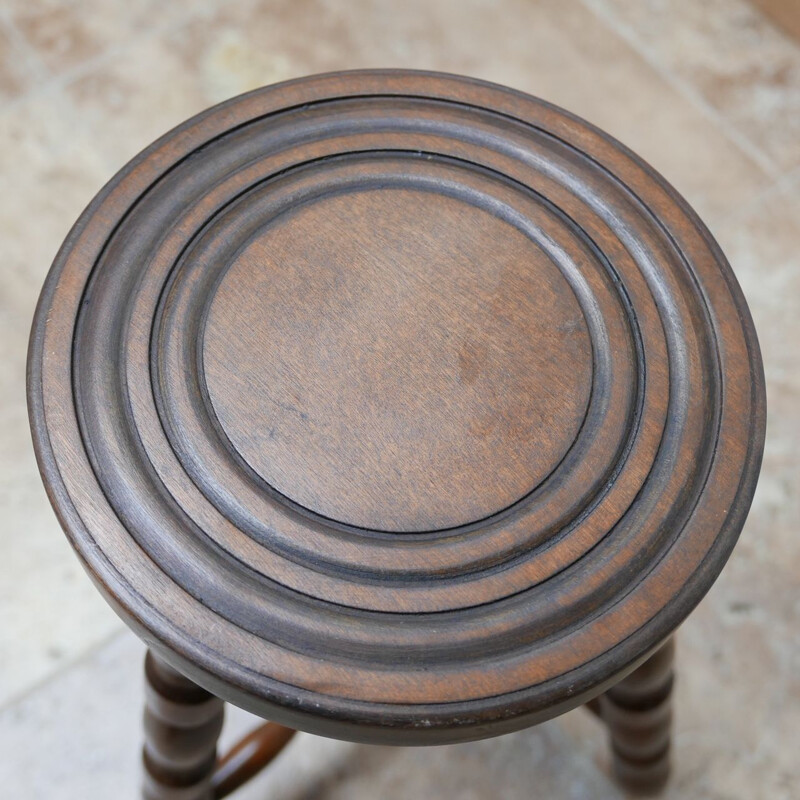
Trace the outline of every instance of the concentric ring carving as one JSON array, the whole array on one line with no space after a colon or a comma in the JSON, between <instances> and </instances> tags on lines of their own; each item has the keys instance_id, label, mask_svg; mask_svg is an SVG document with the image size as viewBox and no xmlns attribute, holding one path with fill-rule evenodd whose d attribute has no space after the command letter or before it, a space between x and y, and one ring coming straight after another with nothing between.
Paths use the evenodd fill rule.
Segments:
<instances>
[{"instance_id":1,"label":"concentric ring carving","mask_svg":"<svg viewBox=\"0 0 800 800\"><path fill-rule=\"evenodd\" d=\"M423 74L367 73L315 78L245 96L180 127L125 169L91 208L60 256L44 303L55 321L48 329L39 311L41 381L75 397L67 412L46 397L40 406L39 433L47 429L62 492L56 500L78 549L123 611L167 648L195 664L218 691L234 685L279 720L356 739L359 725L377 732L403 728L406 741L435 729L440 740L455 740L516 727L551 714L641 658L671 631L711 584L742 526L757 472L764 413L757 348L743 301L721 253L685 204L648 168L591 126L539 101L479 83ZM474 510L388 511L386 525L364 523L380 517L377 500L348 516L340 495L318 507L270 484L242 451L217 387L226 380L216 345L226 335L214 312L215 299L241 252L286 212L327 198L378 191L421 192L478 208L517 231L567 291L580 316L563 334L564 348L591 346L585 367L576 354L558 442L521 492L521 479L495 502L487 488ZM95 497L73 484L81 476L98 487Z\"/></svg>"}]
</instances>

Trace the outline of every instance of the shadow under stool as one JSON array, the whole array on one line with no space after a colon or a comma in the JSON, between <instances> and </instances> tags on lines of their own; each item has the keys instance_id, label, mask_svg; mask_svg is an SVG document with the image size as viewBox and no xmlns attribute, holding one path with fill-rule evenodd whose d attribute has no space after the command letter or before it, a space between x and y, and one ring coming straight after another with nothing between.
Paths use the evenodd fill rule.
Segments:
<instances>
[{"instance_id":1,"label":"shadow under stool","mask_svg":"<svg viewBox=\"0 0 800 800\"><path fill-rule=\"evenodd\" d=\"M360 742L419 746L461 742L513 732L584 705L606 722L618 780L632 789L655 791L668 779L674 631L706 593L730 555L751 503L764 444L764 381L756 336L741 290L715 241L683 199L648 165L605 133L555 106L506 88L455 76L408 71L362 71L310 77L250 92L200 114L168 133L128 164L104 187L71 230L44 285L32 329L28 378L30 418L41 474L61 524L95 584L128 625L148 644L143 796L152 800L206 800L233 792L278 753L296 730ZM225 700L270 720L221 759L216 754Z\"/></svg>"}]
</instances>

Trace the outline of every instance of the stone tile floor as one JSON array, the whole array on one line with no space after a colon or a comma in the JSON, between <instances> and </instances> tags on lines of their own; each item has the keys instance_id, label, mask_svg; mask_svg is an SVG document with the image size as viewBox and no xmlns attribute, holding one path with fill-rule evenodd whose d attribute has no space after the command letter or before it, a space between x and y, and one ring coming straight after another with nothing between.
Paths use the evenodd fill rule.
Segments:
<instances>
[{"instance_id":1,"label":"stone tile floor","mask_svg":"<svg viewBox=\"0 0 800 800\"><path fill-rule=\"evenodd\" d=\"M103 604L69 550L41 488L29 441L24 396L25 343L38 289L58 246L81 209L117 168L162 132L210 104L262 84L317 71L373 66L409 66L470 74L526 90L572 110L613 133L661 171L694 205L727 252L752 307L764 354L769 402L767 445L761 482L742 540L722 577L680 632L674 776L666 798L785 800L800 797L800 536L800 46L780 33L744 0L406 0L242 0L172 0L5 0L0 6L0 782L0 795L15 798L135 798L142 647ZM364 747L301 735L268 773L238 796L289 798L622 798L609 779L606 746L598 724L580 710L526 732L483 743L423 750ZM227 739L253 723L246 714L233 710Z\"/></svg>"}]
</instances>

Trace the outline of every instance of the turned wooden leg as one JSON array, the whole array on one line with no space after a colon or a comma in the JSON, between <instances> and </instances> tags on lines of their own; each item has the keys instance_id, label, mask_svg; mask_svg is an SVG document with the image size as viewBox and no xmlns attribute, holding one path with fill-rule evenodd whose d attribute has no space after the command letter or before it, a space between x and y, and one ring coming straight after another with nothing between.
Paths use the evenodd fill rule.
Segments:
<instances>
[{"instance_id":1,"label":"turned wooden leg","mask_svg":"<svg viewBox=\"0 0 800 800\"><path fill-rule=\"evenodd\" d=\"M143 753L144 771L143 800L213 800L212 776L215 768L217 740L222 728L224 711L224 702L186 678L149 651L145 660L146 690L146 703L144 715L145 740Z\"/></svg>"},{"instance_id":2,"label":"turned wooden leg","mask_svg":"<svg viewBox=\"0 0 800 800\"><path fill-rule=\"evenodd\" d=\"M670 766L671 700L673 681L674 640L670 639L641 666L615 686L599 697L594 709L608 726L613 756L615 776L624 787L636 792L651 793L659 790L667 782Z\"/></svg>"},{"instance_id":3,"label":"turned wooden leg","mask_svg":"<svg viewBox=\"0 0 800 800\"><path fill-rule=\"evenodd\" d=\"M218 761L212 781L216 800L225 797L257 774L278 755L295 734L296 731L272 722L267 722L246 736Z\"/></svg>"}]
</instances>

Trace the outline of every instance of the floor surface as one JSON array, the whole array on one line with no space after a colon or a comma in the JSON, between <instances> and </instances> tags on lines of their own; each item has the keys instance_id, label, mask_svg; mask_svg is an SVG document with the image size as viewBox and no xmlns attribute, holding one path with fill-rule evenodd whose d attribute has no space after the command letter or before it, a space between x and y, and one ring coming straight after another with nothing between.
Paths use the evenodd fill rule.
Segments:
<instances>
[{"instance_id":1,"label":"floor surface","mask_svg":"<svg viewBox=\"0 0 800 800\"><path fill-rule=\"evenodd\" d=\"M658 168L698 210L728 255L752 308L764 355L769 403L767 444L761 482L741 541L720 580L680 632L674 775L665 798L788 800L800 797L800 536L800 49L743 0L383 0L352 2L337 0L171 0L3 0L0 11L0 788L8 798L135 798L137 786L142 648L98 597L61 534L39 480L28 433L24 394L25 345L38 290L61 241L86 202L123 163L165 130L213 103L263 84L314 72L370 66L405 66L463 73L507 84L555 102L608 130ZM301 735L265 776L236 796L280 800L358 798L622 798L610 779L602 729L580 710L527 732L476 744L419 750L358 746ZM244 713L232 713L228 738L252 723Z\"/></svg>"}]
</instances>

